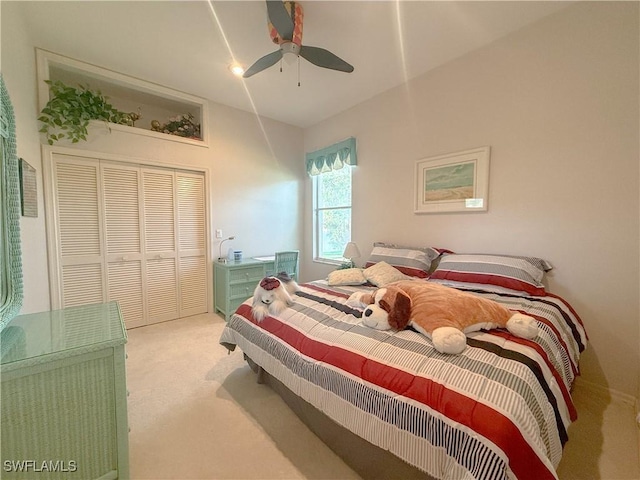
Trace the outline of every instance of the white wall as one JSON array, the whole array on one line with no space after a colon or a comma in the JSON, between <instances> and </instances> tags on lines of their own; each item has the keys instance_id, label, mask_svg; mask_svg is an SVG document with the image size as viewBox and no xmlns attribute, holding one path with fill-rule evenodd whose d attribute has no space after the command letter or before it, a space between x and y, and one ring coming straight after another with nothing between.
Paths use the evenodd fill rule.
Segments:
<instances>
[{"instance_id":1,"label":"white wall","mask_svg":"<svg viewBox=\"0 0 640 480\"><path fill-rule=\"evenodd\" d=\"M34 53L23 17L19 13L19 4L3 2L1 6L2 12L1 46L2 50L2 73L14 110L16 125L16 143L18 156L24 159L38 171L37 185L38 195L38 218L21 217L20 226L21 231L24 297L22 312L42 311L49 309L49 298L47 256L45 233L42 174L40 151L37 128L33 126L37 109L35 74L35 60Z\"/></svg>"},{"instance_id":2,"label":"white wall","mask_svg":"<svg viewBox=\"0 0 640 480\"><path fill-rule=\"evenodd\" d=\"M301 129L268 119L260 119L252 114L211 102L209 106L209 149L115 131L109 133L103 128L92 129L88 141L71 146L80 150L130 156L156 163L196 167L208 170L210 178L211 204L210 231L221 228L224 236L235 235L237 239L224 245L244 250L245 256L271 254L277 250L298 247L302 244L302 202L304 186L303 134ZM2 2L2 71L16 114L18 155L28 161L38 171L38 218L21 218L21 235L23 251L24 299L22 314L50 309L41 153L37 118L38 114L34 46L46 49L47 45L33 45L23 18L21 2ZM212 236L211 258L218 257L218 243Z\"/></svg>"},{"instance_id":3,"label":"white wall","mask_svg":"<svg viewBox=\"0 0 640 480\"><path fill-rule=\"evenodd\" d=\"M546 258L556 267L548 278L550 289L570 301L583 318L592 343L581 360L585 380L635 396L638 392L640 301L639 181L638 2L585 2L576 5L357 106L305 131L305 151L311 151L353 134L358 140L358 166L353 173L353 234L365 261L374 241L444 247L460 252L488 252L531 255ZM421 158L485 145L491 145L489 209L487 213L414 215L413 206L414 163ZM305 261L305 277L323 277L330 269L326 266ZM311 217L305 222L305 248L311 249ZM307 209L310 209L310 184L307 180Z\"/></svg>"}]
</instances>

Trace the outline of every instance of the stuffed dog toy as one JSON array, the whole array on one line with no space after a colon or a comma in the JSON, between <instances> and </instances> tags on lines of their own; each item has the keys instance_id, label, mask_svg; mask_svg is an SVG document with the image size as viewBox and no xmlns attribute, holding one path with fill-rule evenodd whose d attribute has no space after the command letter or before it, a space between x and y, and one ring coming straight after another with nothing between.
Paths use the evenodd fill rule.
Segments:
<instances>
[{"instance_id":1,"label":"stuffed dog toy","mask_svg":"<svg viewBox=\"0 0 640 480\"><path fill-rule=\"evenodd\" d=\"M255 319L259 322L269 315L276 315L280 313L288 307L292 306L294 303L291 297L299 288L298 284L288 276L287 272L282 272L275 276L264 277L257 286L254 292L252 307L252 312Z\"/></svg>"},{"instance_id":2,"label":"stuffed dog toy","mask_svg":"<svg viewBox=\"0 0 640 480\"><path fill-rule=\"evenodd\" d=\"M351 305L364 307L362 320L365 325L380 330L394 329L399 331L409 325L432 339L435 349L442 353L459 354L466 348L466 334L482 329L505 328L517 336L530 339L536 337L538 330L536 320L532 317L511 311L494 301L438 284L422 281L407 280L392 283L369 294L361 292L353 293L347 303Z\"/></svg>"}]
</instances>

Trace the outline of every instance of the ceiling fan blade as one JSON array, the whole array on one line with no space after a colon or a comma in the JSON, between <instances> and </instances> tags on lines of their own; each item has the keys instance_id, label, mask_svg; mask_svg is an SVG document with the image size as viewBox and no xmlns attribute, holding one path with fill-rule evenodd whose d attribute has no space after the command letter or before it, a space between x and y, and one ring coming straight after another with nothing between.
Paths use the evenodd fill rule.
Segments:
<instances>
[{"instance_id":1,"label":"ceiling fan blade","mask_svg":"<svg viewBox=\"0 0 640 480\"><path fill-rule=\"evenodd\" d=\"M264 56L256 61L252 66L247 69L243 75L243 78L247 78L275 64L282 58L283 54L281 50L276 51Z\"/></svg>"},{"instance_id":2,"label":"ceiling fan blade","mask_svg":"<svg viewBox=\"0 0 640 480\"><path fill-rule=\"evenodd\" d=\"M299 55L315 65L321 67L345 72L350 73L354 71L354 67L334 54L323 48L301 45Z\"/></svg>"},{"instance_id":3,"label":"ceiling fan blade","mask_svg":"<svg viewBox=\"0 0 640 480\"><path fill-rule=\"evenodd\" d=\"M281 0L266 0L269 20L273 25L282 39L288 40L292 40L293 37L294 25L291 15L287 10L284 4Z\"/></svg>"}]
</instances>

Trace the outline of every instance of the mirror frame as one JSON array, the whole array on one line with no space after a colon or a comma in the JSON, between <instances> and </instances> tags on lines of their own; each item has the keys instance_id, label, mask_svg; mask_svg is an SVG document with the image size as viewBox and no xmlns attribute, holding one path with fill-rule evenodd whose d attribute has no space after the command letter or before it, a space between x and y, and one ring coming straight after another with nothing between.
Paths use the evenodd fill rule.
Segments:
<instances>
[{"instance_id":1,"label":"mirror frame","mask_svg":"<svg viewBox=\"0 0 640 480\"><path fill-rule=\"evenodd\" d=\"M19 169L15 136L15 119L12 105L2 75L0 74L0 196L0 204L4 207L0 208L0 331L16 316L22 306L23 294L20 228L20 196Z\"/></svg>"}]
</instances>

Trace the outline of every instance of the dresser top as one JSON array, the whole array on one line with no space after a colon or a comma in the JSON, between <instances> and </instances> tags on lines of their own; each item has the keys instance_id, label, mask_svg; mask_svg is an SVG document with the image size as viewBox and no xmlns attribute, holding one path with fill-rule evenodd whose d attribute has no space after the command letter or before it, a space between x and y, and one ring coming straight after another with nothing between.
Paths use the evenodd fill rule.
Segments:
<instances>
[{"instance_id":1,"label":"dresser top","mask_svg":"<svg viewBox=\"0 0 640 480\"><path fill-rule=\"evenodd\" d=\"M80 306L45 312L17 316L1 331L0 351L1 365L5 367L17 362L55 357L70 356L126 343L127 337L120 310L116 302Z\"/></svg>"},{"instance_id":2,"label":"dresser top","mask_svg":"<svg viewBox=\"0 0 640 480\"><path fill-rule=\"evenodd\" d=\"M259 258L243 258L242 260L236 261L235 260L223 261L216 260L215 265L230 268L236 267L247 266L268 264L273 263L274 259L270 259L269 257L261 257Z\"/></svg>"}]
</instances>

